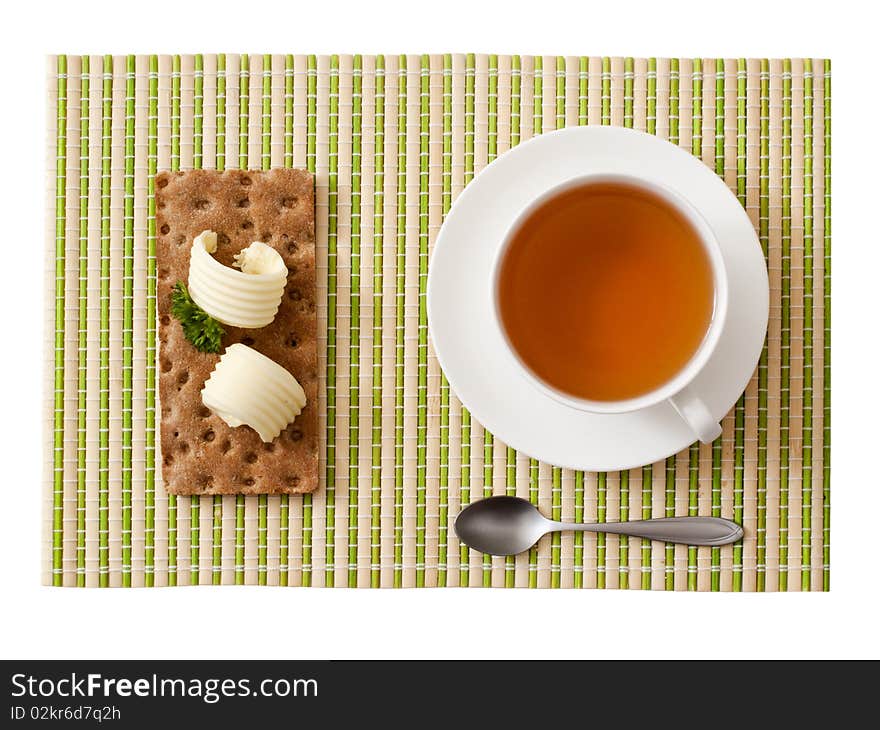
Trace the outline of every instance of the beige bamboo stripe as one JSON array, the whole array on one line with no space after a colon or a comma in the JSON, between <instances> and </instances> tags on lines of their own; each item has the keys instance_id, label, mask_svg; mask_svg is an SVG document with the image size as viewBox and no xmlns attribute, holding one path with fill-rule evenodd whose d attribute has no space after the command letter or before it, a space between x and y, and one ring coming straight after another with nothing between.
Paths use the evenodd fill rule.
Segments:
<instances>
[{"instance_id":1,"label":"beige bamboo stripe","mask_svg":"<svg viewBox=\"0 0 880 730\"><path fill-rule=\"evenodd\" d=\"M417 545L421 55L409 55L402 74L398 55L385 56L381 402L381 556L377 566L370 565L376 57L362 57L360 211L352 209L353 56L338 57L336 482L333 563L326 565L327 508L323 489L312 498L311 566L305 566L302 498L291 497L287 570L290 585L300 585L305 567L312 575L312 585L348 585L350 567L355 569L355 585L369 586L376 566L383 586L414 586L422 570L426 586L436 585L442 569L448 585L459 585L459 544L451 524L460 507L462 406L452 392L449 401L448 517L445 565L439 565L441 372L429 339L426 395L425 566L416 565ZM742 573L742 589L755 591L759 569L765 571L766 591L778 590L781 571L788 572L788 590L800 591L804 388L813 387L812 543L808 584L813 591L822 589L824 103L821 60L813 61L813 139L812 211L804 211L804 61L792 60L790 450L788 478L789 524L779 526L782 248L782 61L770 61L769 271L772 301L768 337L766 566L757 566L758 390L754 376L745 392L742 563L735 566L731 547L721 549L720 589L732 590L735 570ZM80 109L89 102L85 585L98 585L99 330L103 57L90 57L90 99L80 100L81 58L68 57L62 578L63 585L76 585ZM134 341L132 399L131 585L144 585L145 559L146 229L147 228L148 57L136 58L134 183ZM110 511L108 582L122 585L122 255L124 194L126 57L113 57L110 197ZM394 566L395 366L399 93L406 90L403 565ZM327 269L330 158L330 57L317 57L316 234L318 243L320 409L322 434L326 426ZM520 142L557 127L557 103L565 125L577 125L579 112L579 57L565 57L558 73L556 56L543 56L540 130L533 127L535 57L520 58ZM264 73L270 74L270 166L282 166L285 159L285 55L250 55L248 166L258 168L262 162ZM432 250L442 222L444 78L442 54L428 56L428 250ZM189 498L178 500L176 584L190 584L192 536L198 535L197 583L210 584L213 576L213 499L203 497L197 524L191 524ZM607 536L604 566L596 566L596 536L586 534L583 542L583 586L595 587L604 568L606 586L640 590L643 574L641 541L630 539L628 561L620 563L620 539ZM760 60L748 59L745 74L746 210L756 228L759 224ZM43 582L52 583L52 409L54 312L48 307ZM55 58L48 59L47 291L54 291L57 79ZM465 55L451 56L452 161L450 171L453 199L465 185ZM737 61L724 60L723 179L735 191L737 185ZM475 56L474 172L489 163L489 55ZM204 55L202 166L215 167L217 154L217 55ZM180 56L180 168L194 165L194 56ZM306 166L308 56L293 56L293 165ZM350 383L351 265L353 214L360 213L360 382ZM813 383L804 382L804 216L813 214ZM238 167L240 56L227 55L225 103L226 167ZM498 64L496 129L498 155L511 148L513 65L510 55L491 59ZM171 56L160 56L158 78L158 169L171 167ZM715 169L715 59L703 59L700 128L703 162ZM168 585L170 578L168 501L157 469L155 498L155 585ZM348 532L350 406L357 406L357 561L350 566ZM721 515L733 517L734 501L734 411L722 421ZM256 584L258 578L258 499L245 499L244 582ZM221 583L235 582L235 497L223 497ZM693 61L680 60L679 146L691 150ZM278 584L281 566L280 500L268 499L267 583ZM647 59L633 59L632 126L643 131L647 126ZM670 134L669 59L657 59L656 134ZM484 585L484 566L494 587L505 585L506 561L469 552L469 585ZM484 429L471 422L471 500L484 494ZM602 123L602 58L589 57L587 123ZM611 124L623 125L625 108L625 59L611 58ZM711 514L712 446L700 446L699 514ZM688 514L689 452L675 457L675 514ZM492 493L507 491L507 446L496 438L491 452ZM650 495L654 517L665 514L666 462L652 464ZM558 579L563 588L574 585L574 537L563 535ZM608 473L605 518L618 519L623 498L620 473ZM641 468L629 471L629 519L639 519L645 485ZM653 544L650 561L650 588L664 590L667 570L663 545ZM575 471L562 470L560 495L562 519L573 520ZM549 514L554 490L550 465L538 465L539 507ZM597 474L584 474L584 519L597 518ZM673 571L677 591L688 587L688 548L675 546ZM711 549L697 550L696 580L699 591L711 588ZM538 553L538 586L552 584L550 539L541 540ZM515 454L516 494L529 496L529 458ZM518 587L530 582L528 556L517 556L513 580ZM780 566L780 527L788 527L788 562Z\"/></svg>"}]
</instances>

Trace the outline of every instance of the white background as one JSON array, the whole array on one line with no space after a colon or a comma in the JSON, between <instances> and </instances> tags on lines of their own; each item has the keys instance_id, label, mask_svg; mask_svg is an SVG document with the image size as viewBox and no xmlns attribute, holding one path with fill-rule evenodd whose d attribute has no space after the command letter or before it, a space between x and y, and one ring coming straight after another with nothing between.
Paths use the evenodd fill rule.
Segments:
<instances>
[{"instance_id":1,"label":"white background","mask_svg":"<svg viewBox=\"0 0 880 730\"><path fill-rule=\"evenodd\" d=\"M880 120L876 24L865 16L870 3L737 1L518 2L444 0L383 3L377 0L258 3L254 0L120 3L112 2L18 3L5 7L0 50L3 66L0 261L2 404L2 532L0 538L0 658L337 658L880 657L879 585L880 471L871 461L878 457L878 268L880 191L876 137ZM469 52L699 56L830 56L833 60L833 453L832 592L826 595L688 594L458 589L393 591L208 587L141 590L62 590L40 587L41 414L44 166L45 53L194 52L200 50L240 52ZM429 17L420 10L430 4L447 8Z\"/></svg>"}]
</instances>

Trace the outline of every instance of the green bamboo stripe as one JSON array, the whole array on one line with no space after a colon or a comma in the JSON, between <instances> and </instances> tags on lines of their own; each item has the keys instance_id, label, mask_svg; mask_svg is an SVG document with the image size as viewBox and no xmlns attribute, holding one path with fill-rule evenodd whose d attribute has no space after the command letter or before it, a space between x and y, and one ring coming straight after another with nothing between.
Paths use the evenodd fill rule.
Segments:
<instances>
[{"instance_id":1,"label":"green bamboo stripe","mask_svg":"<svg viewBox=\"0 0 880 730\"><path fill-rule=\"evenodd\" d=\"M508 446L506 449L506 487L505 494L508 496L516 496L517 472L517 465L516 452L513 448ZM515 560L514 556L507 556L505 559L505 579L504 586L510 588L515 587Z\"/></svg>"},{"instance_id":2,"label":"green bamboo stripe","mask_svg":"<svg viewBox=\"0 0 880 730\"><path fill-rule=\"evenodd\" d=\"M669 60L669 109L668 113L669 133L669 141L675 145L679 145L680 135L679 125L680 79L680 64L679 59L674 58ZM665 517L675 516L675 492L676 458L672 455L666 459L665 478ZM665 548L665 577L664 586L665 590L674 590L674 561L675 549L673 544L667 544Z\"/></svg>"},{"instance_id":3,"label":"green bamboo stripe","mask_svg":"<svg viewBox=\"0 0 880 730\"><path fill-rule=\"evenodd\" d=\"M656 136L657 68L657 58L649 58L647 64L646 97L646 132ZM646 465L642 470L641 492L642 496L642 508L641 519L651 519L652 512L653 465ZM646 590L651 589L652 550L652 541L646 539L641 542L642 573L641 582L641 589Z\"/></svg>"},{"instance_id":4,"label":"green bamboo stripe","mask_svg":"<svg viewBox=\"0 0 880 730\"><path fill-rule=\"evenodd\" d=\"M551 520L562 520L562 469L555 466L551 471ZM551 538L551 588L561 588L561 536L557 531Z\"/></svg>"},{"instance_id":5,"label":"green bamboo stripe","mask_svg":"<svg viewBox=\"0 0 880 730\"><path fill-rule=\"evenodd\" d=\"M632 57L626 57L624 61L624 127L633 129L634 119L634 61ZM618 543L618 561L619 587L623 589L629 589L629 541L628 537L620 536ZM619 498L620 502L619 515L619 521L629 521L629 489L630 475L629 471L621 471L619 477Z\"/></svg>"},{"instance_id":6,"label":"green bamboo stripe","mask_svg":"<svg viewBox=\"0 0 880 730\"><path fill-rule=\"evenodd\" d=\"M537 136L543 133L543 60L541 56L536 56L534 60L533 87L533 106L532 110L533 128L533 134ZM537 460L531 458L529 470L530 477L529 498L531 503L537 506L539 499L539 468ZM529 587L533 588L538 586L538 550L536 545L529 549Z\"/></svg>"},{"instance_id":7,"label":"green bamboo stripe","mask_svg":"<svg viewBox=\"0 0 880 730\"><path fill-rule=\"evenodd\" d=\"M196 54L194 58L194 90L193 94L194 112L193 145L193 167L200 170L203 165L203 140L204 136L203 127L204 89L204 59L202 54Z\"/></svg>"},{"instance_id":8,"label":"green bamboo stripe","mask_svg":"<svg viewBox=\"0 0 880 730\"><path fill-rule=\"evenodd\" d=\"M802 524L801 587L805 592L811 589L812 512L813 448L813 258L814 232L813 207L813 68L811 59L804 59L803 131L804 139L803 222L803 376L802 487Z\"/></svg>"},{"instance_id":9,"label":"green bamboo stripe","mask_svg":"<svg viewBox=\"0 0 880 730\"><path fill-rule=\"evenodd\" d=\"M420 66L419 205L419 235L418 358L417 374L418 392L417 423L417 479L416 502L416 587L423 587L425 583L426 501L427 485L427 302L426 298L428 265L430 132L430 99L429 95L430 73L430 57L426 54L421 56Z\"/></svg>"},{"instance_id":10,"label":"green bamboo stripe","mask_svg":"<svg viewBox=\"0 0 880 730\"><path fill-rule=\"evenodd\" d=\"M491 163L498 156L498 55L490 55L488 61L488 122L487 161ZM494 474L493 460L494 452L494 437L488 430L484 430L483 456L483 494L484 498L492 496L493 492ZM484 553L483 560L483 587L491 587L491 579L492 557Z\"/></svg>"},{"instance_id":11,"label":"green bamboo stripe","mask_svg":"<svg viewBox=\"0 0 880 730\"><path fill-rule=\"evenodd\" d=\"M154 586L155 576L155 447L156 425L155 417L156 389L156 300L157 296L156 263L155 186L154 180L157 170L158 148L158 56L152 55L149 59L148 87L148 141L147 164L147 242L146 303L147 307L145 335L146 373L145 438L145 586Z\"/></svg>"},{"instance_id":12,"label":"green bamboo stripe","mask_svg":"<svg viewBox=\"0 0 880 730\"><path fill-rule=\"evenodd\" d=\"M702 159L702 59L694 59L692 71L692 137L691 152L697 159ZM699 443L695 443L690 447L689 482L689 516L696 516L698 512L699 464ZM687 584L688 590L697 590L697 564L698 552L696 547L688 546L688 557Z\"/></svg>"},{"instance_id":13,"label":"green bamboo stripe","mask_svg":"<svg viewBox=\"0 0 880 730\"><path fill-rule=\"evenodd\" d=\"M464 185L469 184L474 175L475 100L475 54L467 54L465 62L465 121L464 144ZM460 505L462 509L470 503L471 469L471 419L469 411L462 404L461 409L460 442ZM469 547L460 543L460 561L459 586L469 586Z\"/></svg>"},{"instance_id":14,"label":"green bamboo stripe","mask_svg":"<svg viewBox=\"0 0 880 730\"><path fill-rule=\"evenodd\" d=\"M272 59L271 54L263 54L262 59L261 129L261 169L267 172L271 167L271 127ZM258 496L258 533L257 537L258 567L258 585L267 585L268 574L268 495L262 494Z\"/></svg>"},{"instance_id":15,"label":"green bamboo stripe","mask_svg":"<svg viewBox=\"0 0 880 730\"><path fill-rule=\"evenodd\" d=\"M646 520L652 518L652 496L653 474L653 465L644 465L642 472L641 490L642 502L641 519ZM641 589L646 590L651 589L652 551L651 540L642 540L641 545Z\"/></svg>"},{"instance_id":16,"label":"green bamboo stripe","mask_svg":"<svg viewBox=\"0 0 880 730\"><path fill-rule=\"evenodd\" d=\"M665 485L664 492L665 502L664 517L675 517L675 491L676 459L674 455L667 458L665 464ZM664 589L668 591L674 590L674 545L668 544L665 549L664 563Z\"/></svg>"},{"instance_id":17,"label":"green bamboo stripe","mask_svg":"<svg viewBox=\"0 0 880 730\"><path fill-rule=\"evenodd\" d=\"M788 590L789 528L790 420L790 345L791 329L790 292L791 274L791 206L792 202L791 155L792 139L791 60L786 58L783 62L782 89L782 277L781 294L781 364L780 409L781 413L780 434L780 462L779 591Z\"/></svg>"},{"instance_id":18,"label":"green bamboo stripe","mask_svg":"<svg viewBox=\"0 0 880 730\"><path fill-rule=\"evenodd\" d=\"M239 169L248 169L249 101L249 87L250 67L248 55L242 55L240 60L239 77L239 128L238 145ZM244 495L236 495L235 504L235 520L234 563L235 583L242 586L245 581L245 522L246 500Z\"/></svg>"},{"instance_id":19,"label":"green bamboo stripe","mask_svg":"<svg viewBox=\"0 0 880 730\"><path fill-rule=\"evenodd\" d=\"M830 507L831 441L831 266L831 60L826 58L823 71L824 131L823 150L824 160L823 171L824 175L823 266L823 427L822 439L823 459L823 590L830 590Z\"/></svg>"},{"instance_id":20,"label":"green bamboo stripe","mask_svg":"<svg viewBox=\"0 0 880 730\"><path fill-rule=\"evenodd\" d=\"M565 127L565 58L560 56L556 58L555 119L555 129ZM562 544L560 531L551 534L551 588L561 588L561 570ZM551 518L555 520L562 520L562 470L558 467L553 467L551 481Z\"/></svg>"},{"instance_id":21,"label":"green bamboo stripe","mask_svg":"<svg viewBox=\"0 0 880 730\"><path fill-rule=\"evenodd\" d=\"M332 55L330 61L328 213L327 346L327 366L326 497L325 564L324 578L326 588L335 585L335 553L336 431L337 346L336 339L337 317L338 195L339 119L339 55Z\"/></svg>"},{"instance_id":22,"label":"green bamboo stripe","mask_svg":"<svg viewBox=\"0 0 880 730\"><path fill-rule=\"evenodd\" d=\"M588 125L589 72L588 74L589 57L581 56L578 61L578 126ZM578 588L583 588L584 554L584 532L575 532L573 538L573 587ZM585 502L584 471L575 471L574 508L574 522L583 522Z\"/></svg>"},{"instance_id":23,"label":"green bamboo stripe","mask_svg":"<svg viewBox=\"0 0 880 730\"><path fill-rule=\"evenodd\" d=\"M747 179L746 139L747 129L747 91L746 87L747 75L746 58L737 60L737 172L736 179L738 200L743 207L747 207L746 187ZM733 520L739 524L743 524L744 500L745 427L745 409L746 397L745 393L738 399L735 410L734 447L734 509ZM739 592L743 587L743 545L741 541L733 546L733 563L732 590Z\"/></svg>"},{"instance_id":24,"label":"green bamboo stripe","mask_svg":"<svg viewBox=\"0 0 880 730\"><path fill-rule=\"evenodd\" d=\"M131 554L132 536L131 529L132 507L132 417L134 278L134 156L135 134L135 56L129 55L126 59L126 72L123 227L123 291L122 360L122 582L125 587L131 586Z\"/></svg>"},{"instance_id":25,"label":"green bamboo stripe","mask_svg":"<svg viewBox=\"0 0 880 730\"><path fill-rule=\"evenodd\" d=\"M715 173L723 179L725 170L724 130L725 80L723 59L716 59L715 64ZM721 471L723 435L719 435L712 444L712 483L711 496L713 517L721 517ZM721 547L712 547L711 552L710 587L712 591L720 591Z\"/></svg>"},{"instance_id":26,"label":"green bamboo stripe","mask_svg":"<svg viewBox=\"0 0 880 730\"><path fill-rule=\"evenodd\" d=\"M284 149L283 164L285 168L293 168L294 116L294 56L286 53L284 63ZM290 519L290 496L282 493L279 500L279 585L285 586L289 585Z\"/></svg>"},{"instance_id":27,"label":"green bamboo stripe","mask_svg":"<svg viewBox=\"0 0 880 730\"><path fill-rule=\"evenodd\" d=\"M272 54L264 54L262 58L262 100L261 119L262 123L261 146L261 169L265 171L271 169L271 129L272 75Z\"/></svg>"},{"instance_id":28,"label":"green bamboo stripe","mask_svg":"<svg viewBox=\"0 0 880 730\"><path fill-rule=\"evenodd\" d=\"M238 145L239 169L247 169L249 164L248 155L249 121L249 114L250 60L248 54L243 54L240 59L239 80L239 134Z\"/></svg>"},{"instance_id":29,"label":"green bamboo stripe","mask_svg":"<svg viewBox=\"0 0 880 730\"><path fill-rule=\"evenodd\" d=\"M520 143L521 105L522 79L521 66L521 60L519 56L511 56L510 119L510 130L509 143L511 149ZM517 472L517 455L515 449L507 447L506 458L507 466L506 495L511 496L516 496ZM506 556L505 561L505 587L515 587L515 556Z\"/></svg>"},{"instance_id":30,"label":"green bamboo stripe","mask_svg":"<svg viewBox=\"0 0 880 730\"><path fill-rule=\"evenodd\" d=\"M597 477L597 522L602 523L606 522L607 518L607 472L598 472ZM606 546L605 533L597 533L597 548L596 552L597 558L597 588L606 588Z\"/></svg>"},{"instance_id":31,"label":"green bamboo stripe","mask_svg":"<svg viewBox=\"0 0 880 730\"><path fill-rule=\"evenodd\" d=\"M307 116L306 167L311 174L316 175L317 145L317 57L311 54L307 59ZM313 498L311 494L304 494L302 500L303 515L302 522L302 552L301 585L306 586L312 586L312 574Z\"/></svg>"},{"instance_id":32,"label":"green bamboo stripe","mask_svg":"<svg viewBox=\"0 0 880 730\"><path fill-rule=\"evenodd\" d=\"M204 63L202 54L197 54L194 59L194 84L193 97L194 111L193 134L193 169L201 169L203 165L203 125L204 103ZM201 497L193 494L190 498L190 584L196 586L199 582L200 544L200 513Z\"/></svg>"},{"instance_id":33,"label":"green bamboo stripe","mask_svg":"<svg viewBox=\"0 0 880 730\"><path fill-rule=\"evenodd\" d=\"M64 433L65 318L66 215L67 115L67 56L59 56L57 61L56 144L55 295L54 372L53 435L53 472L52 575L53 585L63 585Z\"/></svg>"},{"instance_id":34,"label":"green bamboo stripe","mask_svg":"<svg viewBox=\"0 0 880 730\"><path fill-rule=\"evenodd\" d=\"M583 532L576 532L574 541L573 552L573 587L578 588L584 588L583 577L584 545ZM579 523L584 522L585 495L585 476L584 471L578 469L575 474L574 501L574 522ZM581 539L576 539L579 534Z\"/></svg>"},{"instance_id":35,"label":"green bamboo stripe","mask_svg":"<svg viewBox=\"0 0 880 730\"><path fill-rule=\"evenodd\" d=\"M102 108L101 226L100 308L99 359L99 378L100 382L99 415L99 585L106 588L109 584L109 395L110 379L109 350L110 260L110 219L112 152L112 56L105 55L103 61Z\"/></svg>"},{"instance_id":36,"label":"green bamboo stripe","mask_svg":"<svg viewBox=\"0 0 880 730\"><path fill-rule=\"evenodd\" d=\"M384 170L385 124L385 56L378 55L375 60L374 157L373 280L373 326L372 371L371 487L371 587L378 588L381 584L381 536L382 414L383 333L384 201L385 174ZM445 522L441 513L440 527L444 530Z\"/></svg>"},{"instance_id":37,"label":"green bamboo stripe","mask_svg":"<svg viewBox=\"0 0 880 730\"><path fill-rule=\"evenodd\" d=\"M629 589L629 569L628 565L629 557L629 539L622 535L619 539L618 564L618 572L619 576L618 585L621 589ZM619 472L619 521L629 521L630 472L628 470Z\"/></svg>"},{"instance_id":38,"label":"green bamboo stripe","mask_svg":"<svg viewBox=\"0 0 880 730\"><path fill-rule=\"evenodd\" d=\"M226 116L226 58L223 53L217 56L216 103L216 141L215 164L217 170L225 170ZM215 495L213 499L212 516L212 584L217 585L221 584L222 578L222 534L223 504L221 495Z\"/></svg>"},{"instance_id":39,"label":"green bamboo stripe","mask_svg":"<svg viewBox=\"0 0 880 730\"><path fill-rule=\"evenodd\" d=\"M511 148L519 144L521 137L522 95L522 66L521 57L517 55L511 57L511 80L510 143Z\"/></svg>"},{"instance_id":40,"label":"green bamboo stripe","mask_svg":"<svg viewBox=\"0 0 880 730\"><path fill-rule=\"evenodd\" d=\"M80 186L79 233L78 312L77 417L77 509L76 522L77 526L76 571L78 588L86 584L85 566L86 556L87 406L88 307L88 238L89 196L89 129L90 97L89 56L81 58L80 101Z\"/></svg>"},{"instance_id":41,"label":"green bamboo stripe","mask_svg":"<svg viewBox=\"0 0 880 730\"><path fill-rule=\"evenodd\" d=\"M403 464L404 448L404 376L405 310L406 221L407 107L407 58L402 53L399 57L398 77L397 142L397 229L396 233L395 350L395 482L394 505L394 587L403 587L403 510L404 476Z\"/></svg>"},{"instance_id":42,"label":"green bamboo stripe","mask_svg":"<svg viewBox=\"0 0 880 730\"><path fill-rule=\"evenodd\" d=\"M699 512L698 498L699 494L699 447L695 444L689 449L689 479L688 502L688 516L697 516ZM697 548L689 545L688 550L687 589L692 591L697 589Z\"/></svg>"},{"instance_id":43,"label":"green bamboo stripe","mask_svg":"<svg viewBox=\"0 0 880 730\"><path fill-rule=\"evenodd\" d=\"M529 500L532 504L537 505L539 500L539 465L536 459L530 457L529 464ZM538 584L537 561L537 547L532 547L529 552L528 585L529 588L536 588Z\"/></svg>"},{"instance_id":44,"label":"green bamboo stripe","mask_svg":"<svg viewBox=\"0 0 880 730\"><path fill-rule=\"evenodd\" d=\"M611 58L603 57L601 63L601 125L606 126L611 125ZM605 589L606 585L606 533L596 533L597 582L597 587ZM606 522L607 494L607 473L599 472L597 483L597 522Z\"/></svg>"},{"instance_id":45,"label":"green bamboo stripe","mask_svg":"<svg viewBox=\"0 0 880 730\"><path fill-rule=\"evenodd\" d=\"M353 58L352 81L352 113L351 196L350 221L351 235L350 321L349 330L349 371L350 391L349 414L348 570L348 587L357 587L358 529L358 489L359 469L360 341L361 234L362 156L362 57L357 55Z\"/></svg>"},{"instance_id":46,"label":"green bamboo stripe","mask_svg":"<svg viewBox=\"0 0 880 730\"><path fill-rule=\"evenodd\" d=\"M450 387L445 375L441 369L440 378L439 489L438 545L438 567L437 586L447 586L449 469L450 407ZM442 64L443 91L442 96L443 109L441 203L442 214L444 219L451 207L452 191L452 54L444 54Z\"/></svg>"},{"instance_id":47,"label":"green bamboo stripe","mask_svg":"<svg viewBox=\"0 0 880 730\"><path fill-rule=\"evenodd\" d=\"M766 529L767 473L768 411L768 374L769 344L766 338L760 357L758 368L758 419L756 533L756 590L762 592L766 589ZM770 192L769 171L770 155L769 138L770 118L769 63L765 58L760 64L760 126L759 161L759 238L765 259L769 264L769 204Z\"/></svg>"},{"instance_id":48,"label":"green bamboo stripe","mask_svg":"<svg viewBox=\"0 0 880 730\"><path fill-rule=\"evenodd\" d=\"M181 61L179 56L174 56L172 60L171 131L171 170L176 171L180 169L180 125L181 103L181 86L180 79ZM177 495L167 494L168 513L167 535L168 553L168 583L173 586L177 585L178 580L177 571L178 547L178 500Z\"/></svg>"}]
</instances>

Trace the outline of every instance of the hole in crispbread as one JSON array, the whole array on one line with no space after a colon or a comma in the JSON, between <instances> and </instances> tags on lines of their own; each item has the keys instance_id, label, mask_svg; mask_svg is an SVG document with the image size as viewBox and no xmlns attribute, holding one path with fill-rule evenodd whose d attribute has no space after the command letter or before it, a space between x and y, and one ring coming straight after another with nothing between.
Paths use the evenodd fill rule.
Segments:
<instances>
[{"instance_id":1,"label":"hole in crispbread","mask_svg":"<svg viewBox=\"0 0 880 730\"><path fill-rule=\"evenodd\" d=\"M212 475L204 474L200 474L197 478L197 484L201 491L205 491L210 488L213 484L214 477Z\"/></svg>"},{"instance_id":2,"label":"hole in crispbread","mask_svg":"<svg viewBox=\"0 0 880 730\"><path fill-rule=\"evenodd\" d=\"M242 208L246 208L250 207L250 202L249 198L245 197L245 198L240 199L237 204L237 207Z\"/></svg>"},{"instance_id":3,"label":"hole in crispbread","mask_svg":"<svg viewBox=\"0 0 880 730\"><path fill-rule=\"evenodd\" d=\"M163 176L162 176L158 178L157 183L158 188L162 189L166 187L167 186L169 181L168 181L167 177Z\"/></svg>"},{"instance_id":4,"label":"hole in crispbread","mask_svg":"<svg viewBox=\"0 0 880 730\"><path fill-rule=\"evenodd\" d=\"M231 443L229 439L225 439L221 444L220 448L222 453L225 454L229 452L232 447Z\"/></svg>"},{"instance_id":5,"label":"hole in crispbread","mask_svg":"<svg viewBox=\"0 0 880 730\"><path fill-rule=\"evenodd\" d=\"M157 203L157 209L161 210L165 208L166 208L166 203L163 201L161 201Z\"/></svg>"},{"instance_id":6,"label":"hole in crispbread","mask_svg":"<svg viewBox=\"0 0 880 730\"><path fill-rule=\"evenodd\" d=\"M299 476L291 475L285 477L285 482L288 487L295 488L299 486L301 480Z\"/></svg>"},{"instance_id":7,"label":"hole in crispbread","mask_svg":"<svg viewBox=\"0 0 880 730\"><path fill-rule=\"evenodd\" d=\"M228 236L224 233L218 232L217 235L217 242L218 246L224 246L229 244L230 240Z\"/></svg>"},{"instance_id":8,"label":"hole in crispbread","mask_svg":"<svg viewBox=\"0 0 880 730\"><path fill-rule=\"evenodd\" d=\"M298 428L292 428L289 430L289 434L291 441L297 442L301 440L303 436L302 431Z\"/></svg>"},{"instance_id":9,"label":"hole in crispbread","mask_svg":"<svg viewBox=\"0 0 880 730\"><path fill-rule=\"evenodd\" d=\"M241 344L242 344L249 347L253 346L255 344L255 340L251 337L250 336L246 336L241 338Z\"/></svg>"},{"instance_id":10,"label":"hole in crispbread","mask_svg":"<svg viewBox=\"0 0 880 730\"><path fill-rule=\"evenodd\" d=\"M294 242L288 242L287 245L287 252L292 255L297 253L299 249L298 243Z\"/></svg>"},{"instance_id":11,"label":"hole in crispbread","mask_svg":"<svg viewBox=\"0 0 880 730\"><path fill-rule=\"evenodd\" d=\"M213 429L209 429L202 434L202 440L206 442L211 442L215 440L216 435Z\"/></svg>"},{"instance_id":12,"label":"hole in crispbread","mask_svg":"<svg viewBox=\"0 0 880 730\"><path fill-rule=\"evenodd\" d=\"M187 243L187 239L185 235L179 235L175 237L175 241L176 245L181 246Z\"/></svg>"},{"instance_id":13,"label":"hole in crispbread","mask_svg":"<svg viewBox=\"0 0 880 730\"><path fill-rule=\"evenodd\" d=\"M267 232L264 232L260 234L259 240L264 243L268 243L270 242L272 237L271 233Z\"/></svg>"},{"instance_id":14,"label":"hole in crispbread","mask_svg":"<svg viewBox=\"0 0 880 730\"><path fill-rule=\"evenodd\" d=\"M293 301L299 301L302 297L301 290L293 288L288 291L288 297Z\"/></svg>"},{"instance_id":15,"label":"hole in crispbread","mask_svg":"<svg viewBox=\"0 0 880 730\"><path fill-rule=\"evenodd\" d=\"M188 453L189 449L189 445L187 442L183 441L179 443L177 447L180 452L184 454Z\"/></svg>"},{"instance_id":16,"label":"hole in crispbread","mask_svg":"<svg viewBox=\"0 0 880 730\"><path fill-rule=\"evenodd\" d=\"M248 230L253 229L254 226L252 221L248 220L244 220L246 221L242 222L241 227L244 230Z\"/></svg>"},{"instance_id":17,"label":"hole in crispbread","mask_svg":"<svg viewBox=\"0 0 880 730\"><path fill-rule=\"evenodd\" d=\"M288 335L286 341L286 345L289 347L294 348L298 346L298 341L295 335L292 333Z\"/></svg>"},{"instance_id":18,"label":"hole in crispbread","mask_svg":"<svg viewBox=\"0 0 880 730\"><path fill-rule=\"evenodd\" d=\"M255 479L251 477L248 477L243 480L243 484L249 487L254 486L255 482Z\"/></svg>"},{"instance_id":19,"label":"hole in crispbread","mask_svg":"<svg viewBox=\"0 0 880 730\"><path fill-rule=\"evenodd\" d=\"M275 449L275 445L272 443L264 443L263 445L263 449L267 452L272 453Z\"/></svg>"},{"instance_id":20,"label":"hole in crispbread","mask_svg":"<svg viewBox=\"0 0 880 730\"><path fill-rule=\"evenodd\" d=\"M167 224L163 224L160 228L160 233L164 235L167 235L170 231L170 226Z\"/></svg>"},{"instance_id":21,"label":"hole in crispbread","mask_svg":"<svg viewBox=\"0 0 880 730\"><path fill-rule=\"evenodd\" d=\"M241 176L239 181L241 185L245 186L249 186L253 183L252 182L251 178L245 175L244 175L242 176Z\"/></svg>"},{"instance_id":22,"label":"hole in crispbread","mask_svg":"<svg viewBox=\"0 0 880 730\"><path fill-rule=\"evenodd\" d=\"M163 315L160 319L160 323L164 326L168 326L170 323L170 317L167 315Z\"/></svg>"},{"instance_id":23,"label":"hole in crispbread","mask_svg":"<svg viewBox=\"0 0 880 730\"><path fill-rule=\"evenodd\" d=\"M289 196L291 197L286 197L282 199L281 203L281 207L287 209L293 208L297 205L298 199L296 196Z\"/></svg>"},{"instance_id":24,"label":"hole in crispbread","mask_svg":"<svg viewBox=\"0 0 880 730\"><path fill-rule=\"evenodd\" d=\"M211 413L210 409L203 405L198 408L198 414L201 418L205 418L210 417Z\"/></svg>"},{"instance_id":25,"label":"hole in crispbread","mask_svg":"<svg viewBox=\"0 0 880 730\"><path fill-rule=\"evenodd\" d=\"M251 464L256 463L258 457L256 453L252 452L248 452L244 458L247 463Z\"/></svg>"},{"instance_id":26,"label":"hole in crispbread","mask_svg":"<svg viewBox=\"0 0 880 730\"><path fill-rule=\"evenodd\" d=\"M185 370L178 375L177 381L179 385L183 385L187 383L189 379L189 372Z\"/></svg>"},{"instance_id":27,"label":"hole in crispbread","mask_svg":"<svg viewBox=\"0 0 880 730\"><path fill-rule=\"evenodd\" d=\"M200 199L195 201L194 208L200 211L206 211L210 206L210 201L204 199Z\"/></svg>"},{"instance_id":28,"label":"hole in crispbread","mask_svg":"<svg viewBox=\"0 0 880 730\"><path fill-rule=\"evenodd\" d=\"M166 358L162 358L161 363L161 368L162 372L166 372L166 373L171 371L173 366L171 361Z\"/></svg>"}]
</instances>

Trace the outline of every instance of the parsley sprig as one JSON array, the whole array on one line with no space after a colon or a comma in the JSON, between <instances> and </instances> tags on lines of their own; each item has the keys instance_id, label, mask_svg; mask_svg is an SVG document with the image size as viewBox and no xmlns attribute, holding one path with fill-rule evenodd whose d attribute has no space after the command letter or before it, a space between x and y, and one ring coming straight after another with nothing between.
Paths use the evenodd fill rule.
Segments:
<instances>
[{"instance_id":1,"label":"parsley sprig","mask_svg":"<svg viewBox=\"0 0 880 730\"><path fill-rule=\"evenodd\" d=\"M198 350L202 352L216 353L220 352L225 331L221 324L214 319L198 306L192 299L184 283L178 280L171 295L171 311L174 317L180 321L186 339Z\"/></svg>"}]
</instances>

